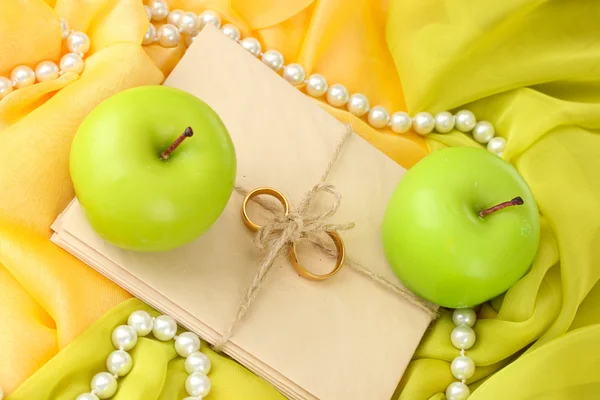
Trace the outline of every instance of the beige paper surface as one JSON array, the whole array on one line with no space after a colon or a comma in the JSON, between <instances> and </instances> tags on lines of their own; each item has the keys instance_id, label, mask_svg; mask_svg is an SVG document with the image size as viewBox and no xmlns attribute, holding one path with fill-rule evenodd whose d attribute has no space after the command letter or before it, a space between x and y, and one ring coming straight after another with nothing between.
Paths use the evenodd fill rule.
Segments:
<instances>
[{"instance_id":1,"label":"beige paper surface","mask_svg":"<svg viewBox=\"0 0 600 400\"><path fill-rule=\"evenodd\" d=\"M297 276L285 257L275 263L257 298L225 349L226 353L271 383L290 399L357 400L388 400L393 393L430 320L429 315L394 293L347 267L333 278L323 282L312 282ZM229 38L209 27L198 36L165 84L193 93L214 108L230 131L238 157L238 184L249 190L259 186L270 186L281 190L295 206L323 174L347 128ZM181 324L210 342L215 342L232 320L263 255L253 246L252 235L239 218L242 196L234 192L222 216L206 234L190 245L165 253L144 254L118 249L100 239L89 226L75 199L54 224L53 241L152 306L175 317ZM353 134L347 141L327 180L335 185L344 198L332 222L356 222L356 228L341 233L350 258L398 285L385 260L380 238L381 221L389 197L404 172L402 168L359 137ZM309 269L333 267L333 261L309 246L301 246L300 258ZM318 198L315 207L329 200L325 195Z\"/></svg>"}]
</instances>

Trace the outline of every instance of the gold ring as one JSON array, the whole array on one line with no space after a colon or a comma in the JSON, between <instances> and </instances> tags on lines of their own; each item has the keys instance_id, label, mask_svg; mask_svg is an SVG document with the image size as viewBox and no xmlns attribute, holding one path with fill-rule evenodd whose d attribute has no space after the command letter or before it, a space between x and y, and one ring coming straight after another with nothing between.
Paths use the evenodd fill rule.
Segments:
<instances>
[{"instance_id":1,"label":"gold ring","mask_svg":"<svg viewBox=\"0 0 600 400\"><path fill-rule=\"evenodd\" d=\"M284 209L284 215L288 215L290 207L287 198L280 192L273 188L261 187L254 190L247 194L243 201L242 208L242 216L244 224L253 232L257 232L261 227L250 220L247 211L247 205L250 200L255 197L261 195L268 195L276 198L283 205Z\"/></svg>"},{"instance_id":2,"label":"gold ring","mask_svg":"<svg viewBox=\"0 0 600 400\"><path fill-rule=\"evenodd\" d=\"M314 274L309 271L300 264L296 251L296 244L292 243L289 254L289 259L293 267L300 276L307 279L317 281L321 281L331 277L341 270L345 260L345 246L341 237L337 231L328 231L327 233L334 242L337 252L336 264L333 270L327 274L321 275Z\"/></svg>"}]
</instances>

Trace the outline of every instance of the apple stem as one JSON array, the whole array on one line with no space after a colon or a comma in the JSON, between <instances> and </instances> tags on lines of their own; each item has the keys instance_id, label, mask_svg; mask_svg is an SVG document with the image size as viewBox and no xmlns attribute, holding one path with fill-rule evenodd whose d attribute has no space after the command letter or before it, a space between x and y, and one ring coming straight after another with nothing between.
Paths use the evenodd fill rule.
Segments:
<instances>
[{"instance_id":1,"label":"apple stem","mask_svg":"<svg viewBox=\"0 0 600 400\"><path fill-rule=\"evenodd\" d=\"M512 200L504 202L484 210L479 212L479 216L482 218L488 215L505 208L512 206L523 205L524 203L523 199L520 197L516 197L512 199Z\"/></svg>"},{"instance_id":2,"label":"apple stem","mask_svg":"<svg viewBox=\"0 0 600 400\"><path fill-rule=\"evenodd\" d=\"M164 151L160 154L160 158L163 160L167 160L171 155L187 137L192 137L193 135L193 131L191 127L187 127L183 133Z\"/></svg>"}]
</instances>

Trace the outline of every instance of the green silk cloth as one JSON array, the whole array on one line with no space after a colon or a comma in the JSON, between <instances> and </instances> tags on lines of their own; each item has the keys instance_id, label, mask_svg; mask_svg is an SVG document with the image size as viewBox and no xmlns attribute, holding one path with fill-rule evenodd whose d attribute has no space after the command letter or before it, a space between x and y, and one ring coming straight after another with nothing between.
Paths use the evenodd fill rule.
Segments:
<instances>
[{"instance_id":1,"label":"green silk cloth","mask_svg":"<svg viewBox=\"0 0 600 400\"><path fill-rule=\"evenodd\" d=\"M469 109L481 120L489 120L508 142L503 157L518 169L531 187L542 217L540 247L531 271L503 296L481 307L475 330L477 337L476 345L467 352L477 366L475 376L468 380L472 394L469 400L532 399L597 399L600 386L600 204L600 33L596 22L600 16L600 4L593 0L507 0L499 2L459 0L428 0L424 1L391 1L388 21L404 21L387 30L387 39L402 80L409 112ZM453 381L448 364L458 353L448 339L453 326L450 313L445 313L422 341L398 391L399 399L443 399L444 388ZM455 131L446 135L431 134L426 138L431 151L447 146L481 146L468 135Z\"/></svg>"}]
</instances>

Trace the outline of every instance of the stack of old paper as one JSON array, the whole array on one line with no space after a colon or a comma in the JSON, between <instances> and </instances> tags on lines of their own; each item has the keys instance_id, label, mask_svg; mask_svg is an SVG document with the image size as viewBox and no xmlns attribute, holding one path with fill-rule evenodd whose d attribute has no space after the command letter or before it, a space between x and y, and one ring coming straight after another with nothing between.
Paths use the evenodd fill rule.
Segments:
<instances>
[{"instance_id":1,"label":"stack of old paper","mask_svg":"<svg viewBox=\"0 0 600 400\"><path fill-rule=\"evenodd\" d=\"M282 257L276 263L246 316L236 329L224 352L272 384L290 399L356 400L385 400L390 399L432 316L382 285L348 267L332 278L321 282L310 281L297 276L286 257ZM228 37L209 27L202 32L164 84L195 94L215 109L229 130L236 148L238 163L237 184L249 190L262 186L278 188L296 207L304 195L319 181L347 128ZM89 226L75 199L55 223L53 241L153 307L176 318L180 324L195 332L208 342L215 343L230 324L264 254L253 245L253 234L241 223L240 210L243 197L235 191L223 215L204 236L183 248L163 253L140 253L118 249L100 239ZM327 180L335 185L343 197L339 210L332 218L332 222L355 222L355 228L341 233L346 245L348 257L398 286L402 285L388 268L382 249L380 228L387 201L404 173L403 169L353 133L346 143ZM308 245L299 247L300 259L309 269L324 271L333 266L333 260Z\"/></svg>"}]
</instances>

